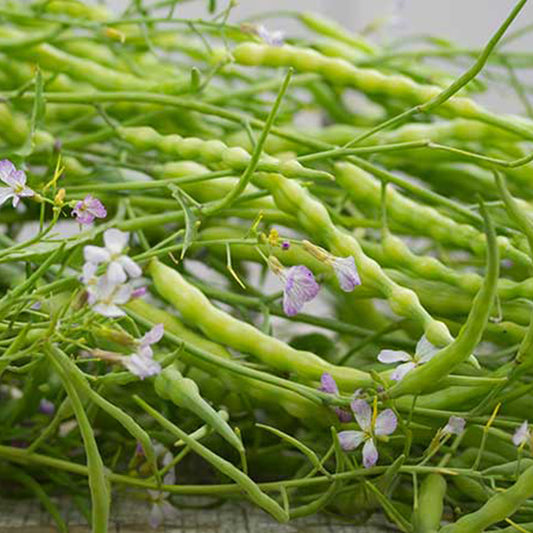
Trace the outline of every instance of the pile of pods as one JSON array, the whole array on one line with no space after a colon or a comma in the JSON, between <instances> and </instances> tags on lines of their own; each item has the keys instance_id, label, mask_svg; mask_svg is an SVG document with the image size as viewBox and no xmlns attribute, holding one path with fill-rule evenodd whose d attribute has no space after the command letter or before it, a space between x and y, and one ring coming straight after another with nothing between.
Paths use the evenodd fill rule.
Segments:
<instances>
[{"instance_id":1,"label":"pile of pods","mask_svg":"<svg viewBox=\"0 0 533 533\"><path fill-rule=\"evenodd\" d=\"M210 505L219 500L244 499L283 523L323 511L355 524L378 512L400 531L418 533L533 532L533 439L528 423L533 403L533 87L521 81L522 73L533 67L533 54L508 47L527 33L527 0L520 0L478 50L430 37L378 44L319 15L286 12L240 22L231 3L203 2L204 18L184 18L179 0L132 1L122 14L79 0L5 1L0 3L0 498L38 498L61 533L69 530L60 501L67 495L97 533L106 533L118 500L133 498L146 504L146 519L154 529L174 519L192 495ZM523 105L522 115L501 114L478 103L480 92L503 89ZM282 34L283 17L293 19L294 35Z\"/></svg>"}]
</instances>

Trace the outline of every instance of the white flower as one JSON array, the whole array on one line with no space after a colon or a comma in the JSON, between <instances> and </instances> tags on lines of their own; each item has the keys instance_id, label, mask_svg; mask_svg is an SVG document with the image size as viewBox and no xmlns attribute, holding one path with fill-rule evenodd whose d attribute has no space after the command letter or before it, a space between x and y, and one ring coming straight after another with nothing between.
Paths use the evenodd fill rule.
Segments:
<instances>
[{"instance_id":1,"label":"white flower","mask_svg":"<svg viewBox=\"0 0 533 533\"><path fill-rule=\"evenodd\" d=\"M17 170L15 166L9 160L5 159L0 162L0 180L9 187L0 187L0 205L1 205L10 198L12 198L12 206L15 207L19 204L20 198L27 197L31 197L35 195L33 190L26 186L26 174L21 170Z\"/></svg>"},{"instance_id":2,"label":"white flower","mask_svg":"<svg viewBox=\"0 0 533 533\"><path fill-rule=\"evenodd\" d=\"M518 447L525 445L531 438L531 434L528 428L528 422L526 419L521 425L514 434L512 438L513 444Z\"/></svg>"},{"instance_id":3,"label":"white flower","mask_svg":"<svg viewBox=\"0 0 533 533\"><path fill-rule=\"evenodd\" d=\"M405 362L397 366L391 375L392 381L400 381L409 372L416 367L432 359L440 349L431 344L424 335L417 344L414 356L404 351L392 350L382 350L377 357L379 361L386 364L390 364L398 362Z\"/></svg>"},{"instance_id":4,"label":"white flower","mask_svg":"<svg viewBox=\"0 0 533 533\"><path fill-rule=\"evenodd\" d=\"M160 341L164 333L164 328L163 324L157 324L141 338L138 342L137 350L133 355L127 356L121 358L122 364L133 374L137 376L141 379L159 374L162 369L160 364L153 359L153 352L151 345Z\"/></svg>"},{"instance_id":5,"label":"white flower","mask_svg":"<svg viewBox=\"0 0 533 533\"><path fill-rule=\"evenodd\" d=\"M94 284L88 286L88 302L94 311L106 317L115 317L124 316L125 312L117 306L127 303L130 299L134 288L129 284L112 283L107 276L103 276Z\"/></svg>"},{"instance_id":6,"label":"white flower","mask_svg":"<svg viewBox=\"0 0 533 533\"><path fill-rule=\"evenodd\" d=\"M459 435L464 431L466 422L464 418L459 417L451 415L448 422L443 429L443 433L450 435L454 434Z\"/></svg>"},{"instance_id":7,"label":"white flower","mask_svg":"<svg viewBox=\"0 0 533 533\"><path fill-rule=\"evenodd\" d=\"M277 30L271 31L267 29L264 25L258 25L255 31L258 37L262 39L265 43L271 46L277 47L281 47L284 43L284 32Z\"/></svg>"},{"instance_id":8,"label":"white flower","mask_svg":"<svg viewBox=\"0 0 533 533\"><path fill-rule=\"evenodd\" d=\"M107 272L107 276L110 282L115 284L120 283L124 283L128 277L135 278L141 276L142 272L140 267L129 257L122 253L129 241L129 234L113 228L105 231L103 236L105 247L100 247L89 245L84 247L84 257L87 262L96 265L103 263L108 264Z\"/></svg>"}]
</instances>

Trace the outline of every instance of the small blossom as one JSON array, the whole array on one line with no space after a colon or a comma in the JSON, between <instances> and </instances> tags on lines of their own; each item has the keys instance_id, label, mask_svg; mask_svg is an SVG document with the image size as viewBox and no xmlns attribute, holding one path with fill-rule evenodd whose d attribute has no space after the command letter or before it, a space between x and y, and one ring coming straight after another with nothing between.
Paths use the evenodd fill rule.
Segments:
<instances>
[{"instance_id":1,"label":"small blossom","mask_svg":"<svg viewBox=\"0 0 533 533\"><path fill-rule=\"evenodd\" d=\"M106 209L101 201L89 194L82 200L77 202L71 214L75 216L78 223L87 225L92 224L95 218L104 218L108 215Z\"/></svg>"},{"instance_id":2,"label":"small blossom","mask_svg":"<svg viewBox=\"0 0 533 533\"><path fill-rule=\"evenodd\" d=\"M357 399L351 402L351 407L357 422L362 431L343 431L338 434L340 444L343 450L348 451L354 450L362 443L364 443L362 455L364 468L369 468L375 465L378 461L379 455L376 445L376 437L391 435L395 431L397 424L397 417L391 409L387 409L374 418L372 415L372 409L366 401Z\"/></svg>"},{"instance_id":3,"label":"small blossom","mask_svg":"<svg viewBox=\"0 0 533 533\"><path fill-rule=\"evenodd\" d=\"M281 249L285 251L290 249L290 242L288 241L283 241L281 244Z\"/></svg>"},{"instance_id":4,"label":"small blossom","mask_svg":"<svg viewBox=\"0 0 533 533\"><path fill-rule=\"evenodd\" d=\"M531 434L528 428L528 422L526 419L521 425L514 434L512 438L513 444L518 447L525 445L529 441L531 440Z\"/></svg>"},{"instance_id":5,"label":"small blossom","mask_svg":"<svg viewBox=\"0 0 533 533\"><path fill-rule=\"evenodd\" d=\"M305 303L314 299L320 290L320 286L316 281L311 271L306 267L302 265L295 266L285 269L274 256L269 257L269 264L274 273L280 277L284 284L283 295L283 307L284 311L287 316L294 316L300 311Z\"/></svg>"},{"instance_id":6,"label":"small blossom","mask_svg":"<svg viewBox=\"0 0 533 533\"><path fill-rule=\"evenodd\" d=\"M128 244L129 234L113 228L109 229L104 232L104 241L105 247L100 247L89 245L84 247L84 257L87 262L97 265L103 263L108 264L107 275L111 283L122 283L126 281L127 277L134 278L141 276L142 272L139 266L129 257L122 252Z\"/></svg>"},{"instance_id":7,"label":"small blossom","mask_svg":"<svg viewBox=\"0 0 533 533\"><path fill-rule=\"evenodd\" d=\"M321 385L319 389L324 392L330 394L334 396L339 396L339 390L337 385L333 377L328 373L323 373L321 377ZM352 418L350 413L343 409L337 406L334 406L333 409L339 419L339 421L345 423L350 422Z\"/></svg>"},{"instance_id":8,"label":"small blossom","mask_svg":"<svg viewBox=\"0 0 533 533\"><path fill-rule=\"evenodd\" d=\"M27 180L25 172L21 170L17 170L15 166L9 160L5 159L0 162L0 180L9 187L0 187L0 205L12 197L12 206L16 208L19 203L21 198L26 197L31 197L35 195L33 190L26 186L26 180Z\"/></svg>"},{"instance_id":9,"label":"small blossom","mask_svg":"<svg viewBox=\"0 0 533 533\"><path fill-rule=\"evenodd\" d=\"M40 400L39 407L39 412L50 416L54 414L55 410L55 405L51 402L48 400L44 398Z\"/></svg>"},{"instance_id":10,"label":"small blossom","mask_svg":"<svg viewBox=\"0 0 533 533\"><path fill-rule=\"evenodd\" d=\"M459 435L464 432L466 422L464 418L459 417L451 415L448 422L443 429L443 433L450 435L454 434Z\"/></svg>"},{"instance_id":11,"label":"small blossom","mask_svg":"<svg viewBox=\"0 0 533 533\"><path fill-rule=\"evenodd\" d=\"M151 528L156 529L160 527L167 520L172 520L177 518L178 514L177 510L167 501L169 496L169 492L149 490L148 491L151 503L151 508L149 516L149 524ZM165 475L163 479L163 485L174 485L176 480L174 469L172 467ZM162 466L168 466L172 460L172 456L169 451L163 456Z\"/></svg>"},{"instance_id":12,"label":"small blossom","mask_svg":"<svg viewBox=\"0 0 533 533\"><path fill-rule=\"evenodd\" d=\"M399 362L403 362L403 364L398 365L391 375L392 381L399 381L403 379L407 373L416 367L432 359L440 349L431 344L424 335L417 344L414 356L406 352L395 350L382 350L378 355L378 360L383 363L388 364Z\"/></svg>"},{"instance_id":13,"label":"small blossom","mask_svg":"<svg viewBox=\"0 0 533 533\"><path fill-rule=\"evenodd\" d=\"M284 42L284 32L277 30L271 31L267 29L264 25L258 25L255 29L256 35L260 38L267 44L271 46L278 47L283 46Z\"/></svg>"},{"instance_id":14,"label":"small blossom","mask_svg":"<svg viewBox=\"0 0 533 533\"><path fill-rule=\"evenodd\" d=\"M303 241L303 245L306 250L317 259L333 268L341 289L346 292L351 292L358 286L362 284L355 264L355 260L353 256L348 256L343 258L335 256L322 248L308 241Z\"/></svg>"},{"instance_id":15,"label":"small blossom","mask_svg":"<svg viewBox=\"0 0 533 533\"><path fill-rule=\"evenodd\" d=\"M141 298L145 296L147 292L147 288L144 286L140 287L139 287L133 290L131 297L133 299Z\"/></svg>"},{"instance_id":16,"label":"small blossom","mask_svg":"<svg viewBox=\"0 0 533 533\"><path fill-rule=\"evenodd\" d=\"M121 358L122 364L132 373L142 379L159 374L162 369L160 364L153 359L153 350L150 346L160 341L164 333L164 324L157 324L142 337L137 343L137 351L129 356Z\"/></svg>"},{"instance_id":17,"label":"small blossom","mask_svg":"<svg viewBox=\"0 0 533 533\"><path fill-rule=\"evenodd\" d=\"M124 316L125 312L117 306L127 303L131 298L133 287L129 284L112 283L107 276L103 276L94 284L88 286L88 302L92 307L95 312L107 317L115 317Z\"/></svg>"},{"instance_id":18,"label":"small blossom","mask_svg":"<svg viewBox=\"0 0 533 533\"><path fill-rule=\"evenodd\" d=\"M334 257L330 261L339 282L341 289L346 292L352 292L355 288L357 286L361 285L361 281L357 270L353 256L349 256L344 258Z\"/></svg>"}]
</instances>

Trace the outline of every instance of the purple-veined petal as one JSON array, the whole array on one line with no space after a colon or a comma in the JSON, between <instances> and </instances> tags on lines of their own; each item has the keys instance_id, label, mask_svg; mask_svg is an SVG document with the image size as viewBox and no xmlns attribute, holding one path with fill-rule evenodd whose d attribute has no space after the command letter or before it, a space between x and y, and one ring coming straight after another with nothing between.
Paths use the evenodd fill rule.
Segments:
<instances>
[{"instance_id":1,"label":"purple-veined petal","mask_svg":"<svg viewBox=\"0 0 533 533\"><path fill-rule=\"evenodd\" d=\"M369 431L371 428L372 412L371 408L367 402L363 400L357 399L352 401L350 405L352 410L354 413L357 422L363 431Z\"/></svg>"},{"instance_id":2,"label":"purple-veined petal","mask_svg":"<svg viewBox=\"0 0 533 533\"><path fill-rule=\"evenodd\" d=\"M118 285L118 284L123 283L127 280L127 276L120 262L116 261L113 261L109 263L107 270L107 276L110 283Z\"/></svg>"},{"instance_id":3,"label":"purple-veined petal","mask_svg":"<svg viewBox=\"0 0 533 533\"><path fill-rule=\"evenodd\" d=\"M113 297L113 301L118 304L125 304L131 299L131 295L133 291L133 287L129 284L123 284L125 285L120 285L115 289Z\"/></svg>"},{"instance_id":4,"label":"purple-veined petal","mask_svg":"<svg viewBox=\"0 0 533 533\"><path fill-rule=\"evenodd\" d=\"M110 253L115 254L120 254L127 245L129 240L129 233L123 232L114 228L112 228L105 231L103 237L105 246Z\"/></svg>"},{"instance_id":5,"label":"purple-veined petal","mask_svg":"<svg viewBox=\"0 0 533 533\"><path fill-rule=\"evenodd\" d=\"M141 268L129 257L123 254L118 260L123 268L129 276L131 278L136 278L141 276L142 272Z\"/></svg>"},{"instance_id":6,"label":"purple-veined petal","mask_svg":"<svg viewBox=\"0 0 533 533\"><path fill-rule=\"evenodd\" d=\"M90 212L86 211L81 211L77 214L75 214L76 218L76 220L79 224L88 225L92 224L94 221L95 217Z\"/></svg>"},{"instance_id":7,"label":"purple-veined petal","mask_svg":"<svg viewBox=\"0 0 533 533\"><path fill-rule=\"evenodd\" d=\"M6 159L0 160L0 180L9 185L14 185L13 179L11 175L16 171L16 169L12 162Z\"/></svg>"},{"instance_id":8,"label":"purple-veined petal","mask_svg":"<svg viewBox=\"0 0 533 533\"><path fill-rule=\"evenodd\" d=\"M87 261L95 264L99 264L110 260L110 255L109 251L103 248L91 245L85 245L83 251L85 261Z\"/></svg>"},{"instance_id":9,"label":"purple-veined petal","mask_svg":"<svg viewBox=\"0 0 533 533\"><path fill-rule=\"evenodd\" d=\"M376 419L375 424L374 431L375 435L382 436L389 435L393 433L396 429L397 425L397 418L394 412L390 409L386 409L379 414Z\"/></svg>"},{"instance_id":10,"label":"purple-veined petal","mask_svg":"<svg viewBox=\"0 0 533 533\"><path fill-rule=\"evenodd\" d=\"M333 267L341 289L346 292L350 292L354 290L356 286L360 285L361 281L357 270L353 256L349 256L344 258L340 258L336 257L332 262Z\"/></svg>"},{"instance_id":11,"label":"purple-veined petal","mask_svg":"<svg viewBox=\"0 0 533 533\"><path fill-rule=\"evenodd\" d=\"M104 316L112 318L123 316L125 316L125 312L116 305L112 304L100 303L96 303L92 308L95 312Z\"/></svg>"},{"instance_id":12,"label":"purple-veined petal","mask_svg":"<svg viewBox=\"0 0 533 533\"><path fill-rule=\"evenodd\" d=\"M363 466L366 468L371 468L377 463L379 455L373 439L368 439L365 443L363 449L362 455L363 459Z\"/></svg>"},{"instance_id":13,"label":"purple-veined petal","mask_svg":"<svg viewBox=\"0 0 533 533\"><path fill-rule=\"evenodd\" d=\"M530 438L530 434L528 428L528 422L526 419L521 425L515 432L512 438L513 444L518 447L526 443L529 438Z\"/></svg>"},{"instance_id":14,"label":"purple-veined petal","mask_svg":"<svg viewBox=\"0 0 533 533\"><path fill-rule=\"evenodd\" d=\"M0 205L1 205L9 199L16 196L15 195L15 194L11 188L5 187L0 187Z\"/></svg>"},{"instance_id":15,"label":"purple-veined petal","mask_svg":"<svg viewBox=\"0 0 533 533\"><path fill-rule=\"evenodd\" d=\"M101 201L91 195L87 195L84 200L85 205L87 210L95 217L100 218L105 218L107 215L107 211L105 207Z\"/></svg>"},{"instance_id":16,"label":"purple-veined petal","mask_svg":"<svg viewBox=\"0 0 533 533\"><path fill-rule=\"evenodd\" d=\"M436 347L428 341L425 335L423 335L418 342L415 350L416 358L419 362L423 363L428 361L441 349Z\"/></svg>"},{"instance_id":17,"label":"purple-veined petal","mask_svg":"<svg viewBox=\"0 0 533 533\"><path fill-rule=\"evenodd\" d=\"M15 186L16 187L24 188L25 184L26 184L27 178L25 172L21 170L16 170L10 174L9 178Z\"/></svg>"},{"instance_id":18,"label":"purple-veined petal","mask_svg":"<svg viewBox=\"0 0 533 533\"><path fill-rule=\"evenodd\" d=\"M412 359L411 355L406 352L398 350L391 350L387 349L382 351L378 354L377 358L381 363L390 364L398 362L402 362L411 361Z\"/></svg>"},{"instance_id":19,"label":"purple-veined petal","mask_svg":"<svg viewBox=\"0 0 533 533\"><path fill-rule=\"evenodd\" d=\"M356 449L363 441L365 436L363 432L350 430L345 431L338 432L338 437L341 448L346 451L350 451Z\"/></svg>"},{"instance_id":20,"label":"purple-veined petal","mask_svg":"<svg viewBox=\"0 0 533 533\"><path fill-rule=\"evenodd\" d=\"M316 281L311 271L306 267L302 265L290 267L284 276L285 282L283 304L284 312L289 316L294 316L303 306L307 302L315 298L321 288Z\"/></svg>"},{"instance_id":21,"label":"purple-veined petal","mask_svg":"<svg viewBox=\"0 0 533 533\"><path fill-rule=\"evenodd\" d=\"M396 381L401 381L405 376L408 373L416 367L416 364L413 362L409 362L398 365L395 369L391 374L391 380Z\"/></svg>"},{"instance_id":22,"label":"purple-veined petal","mask_svg":"<svg viewBox=\"0 0 533 533\"><path fill-rule=\"evenodd\" d=\"M157 324L144 335L140 340L140 345L147 346L159 342L162 338L164 334L164 324L160 323L161 324Z\"/></svg>"},{"instance_id":23,"label":"purple-veined petal","mask_svg":"<svg viewBox=\"0 0 533 533\"><path fill-rule=\"evenodd\" d=\"M443 433L459 435L464 431L465 427L465 419L460 417L455 416L451 415L448 422L443 429Z\"/></svg>"},{"instance_id":24,"label":"purple-veined petal","mask_svg":"<svg viewBox=\"0 0 533 533\"><path fill-rule=\"evenodd\" d=\"M321 385L319 390L334 395L338 395L339 391L336 383L333 377L328 373L323 373L321 377Z\"/></svg>"}]
</instances>

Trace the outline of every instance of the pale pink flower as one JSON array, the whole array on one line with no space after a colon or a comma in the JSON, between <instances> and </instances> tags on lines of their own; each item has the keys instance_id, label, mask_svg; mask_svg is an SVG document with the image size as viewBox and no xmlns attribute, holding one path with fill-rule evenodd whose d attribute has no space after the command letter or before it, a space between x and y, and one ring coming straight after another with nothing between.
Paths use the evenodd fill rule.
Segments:
<instances>
[{"instance_id":1,"label":"pale pink flower","mask_svg":"<svg viewBox=\"0 0 533 533\"><path fill-rule=\"evenodd\" d=\"M82 200L77 202L71 214L75 216L78 223L87 225L92 224L95 218L104 218L108 215L105 207L100 200L89 194Z\"/></svg>"},{"instance_id":2,"label":"pale pink flower","mask_svg":"<svg viewBox=\"0 0 533 533\"><path fill-rule=\"evenodd\" d=\"M12 197L12 206L16 208L19 203L21 198L26 197L31 197L35 195L33 190L26 186L26 180L27 180L25 172L21 170L17 170L11 161L5 159L0 161L0 180L8 186L6 187L0 187L0 205Z\"/></svg>"}]
</instances>

